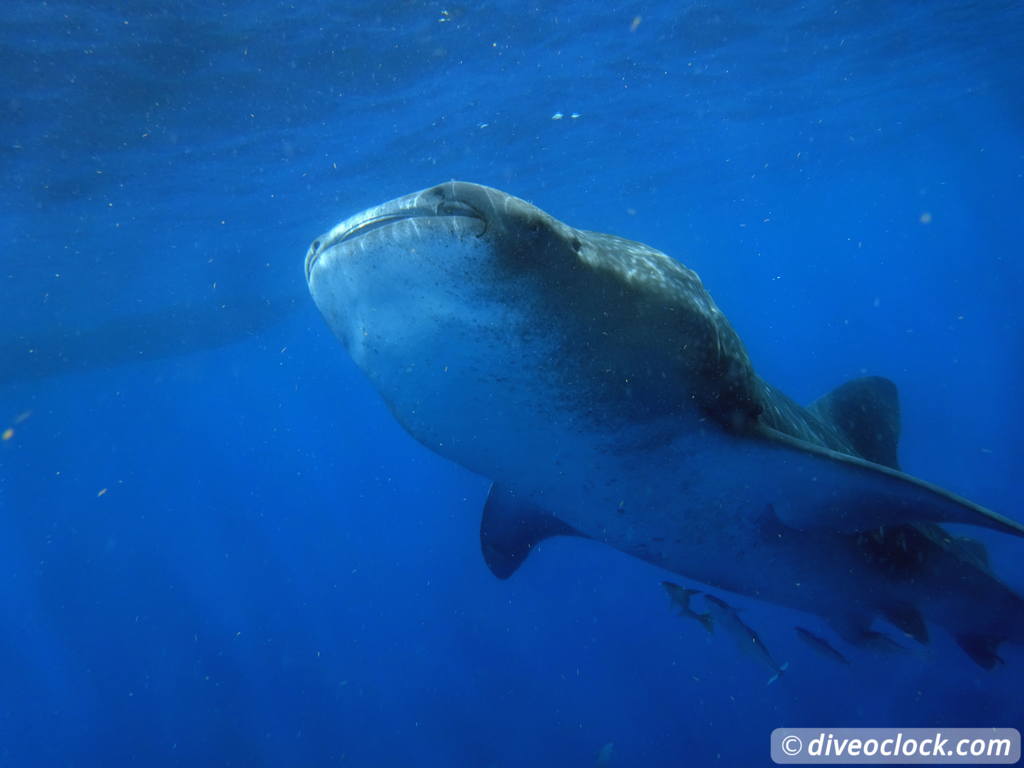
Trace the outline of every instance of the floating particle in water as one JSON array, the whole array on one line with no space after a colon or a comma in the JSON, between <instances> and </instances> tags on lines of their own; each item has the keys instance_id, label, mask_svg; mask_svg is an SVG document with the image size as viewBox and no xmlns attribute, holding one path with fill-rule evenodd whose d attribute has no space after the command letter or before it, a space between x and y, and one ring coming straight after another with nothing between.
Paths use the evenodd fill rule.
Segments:
<instances>
[{"instance_id":1,"label":"floating particle in water","mask_svg":"<svg viewBox=\"0 0 1024 768\"><path fill-rule=\"evenodd\" d=\"M921 224L928 224L932 222L932 215L929 211L925 211L920 214L919 220Z\"/></svg>"},{"instance_id":2,"label":"floating particle in water","mask_svg":"<svg viewBox=\"0 0 1024 768\"><path fill-rule=\"evenodd\" d=\"M104 496L107 492L109 490L105 487L104 486L97 494L97 498Z\"/></svg>"},{"instance_id":3,"label":"floating particle in water","mask_svg":"<svg viewBox=\"0 0 1024 768\"><path fill-rule=\"evenodd\" d=\"M640 25L642 21L642 17L638 15L633 18L630 24L630 32L635 32Z\"/></svg>"},{"instance_id":4,"label":"floating particle in water","mask_svg":"<svg viewBox=\"0 0 1024 768\"><path fill-rule=\"evenodd\" d=\"M2 434L2 440L6 441L11 439L14 434L14 428L7 428Z\"/></svg>"},{"instance_id":5,"label":"floating particle in water","mask_svg":"<svg viewBox=\"0 0 1024 768\"><path fill-rule=\"evenodd\" d=\"M564 118L564 117L563 113L559 112L555 112L551 117L552 120L560 120Z\"/></svg>"}]
</instances>

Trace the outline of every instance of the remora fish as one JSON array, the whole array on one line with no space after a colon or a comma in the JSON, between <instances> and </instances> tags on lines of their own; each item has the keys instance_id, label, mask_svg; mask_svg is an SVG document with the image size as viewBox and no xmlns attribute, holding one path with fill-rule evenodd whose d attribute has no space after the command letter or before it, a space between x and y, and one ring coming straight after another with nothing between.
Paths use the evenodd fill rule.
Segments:
<instances>
[{"instance_id":1,"label":"remora fish","mask_svg":"<svg viewBox=\"0 0 1024 768\"><path fill-rule=\"evenodd\" d=\"M860 638L858 644L863 648L880 653L885 653L906 654L910 653L910 649L900 644L887 635L883 633L875 631L866 631ZM1002 663L1000 658L992 663Z\"/></svg>"},{"instance_id":2,"label":"remora fish","mask_svg":"<svg viewBox=\"0 0 1024 768\"><path fill-rule=\"evenodd\" d=\"M673 604L679 608L680 615L691 618L699 622L708 632L712 632L714 627L713 619L710 613L699 613L693 610L690 604L690 598L701 593L700 591L688 589L674 583L662 580L661 584L670 597Z\"/></svg>"},{"instance_id":3,"label":"remora fish","mask_svg":"<svg viewBox=\"0 0 1024 768\"><path fill-rule=\"evenodd\" d=\"M788 662L779 665L771 655L757 633L742 620L734 608L722 600L706 593L704 597L717 625L733 636L739 648L744 652L768 666L774 673L767 683L769 685L775 682L785 671L788 667Z\"/></svg>"},{"instance_id":4,"label":"remora fish","mask_svg":"<svg viewBox=\"0 0 1024 768\"><path fill-rule=\"evenodd\" d=\"M826 639L821 637L802 627L798 626L794 628L800 638L819 654L831 660L845 665L849 665L849 660L839 651L832 646Z\"/></svg>"},{"instance_id":5,"label":"remora fish","mask_svg":"<svg viewBox=\"0 0 1024 768\"><path fill-rule=\"evenodd\" d=\"M946 628L976 663L992 668L1002 641L1024 642L1024 601L985 568L979 544L954 539L938 524L957 521L1024 536L1022 525L898 470L899 406L893 382L875 377L853 380L804 408L758 377L740 340L693 271L651 247L619 237L574 229L518 198L475 184L450 182L379 205L344 221L314 241L304 262L308 286L325 320L408 432L430 449L493 481L479 533L487 565L501 579L513 574L538 542L551 535L586 535L696 581L817 614L827 619L846 640L862 639L876 615L925 640L925 618Z\"/></svg>"}]
</instances>

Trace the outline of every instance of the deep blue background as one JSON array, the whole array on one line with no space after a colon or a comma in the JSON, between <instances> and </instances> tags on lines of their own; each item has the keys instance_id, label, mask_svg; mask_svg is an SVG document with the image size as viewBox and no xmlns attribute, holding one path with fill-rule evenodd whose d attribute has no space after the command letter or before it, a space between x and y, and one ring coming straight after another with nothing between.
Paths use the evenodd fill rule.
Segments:
<instances>
[{"instance_id":1,"label":"deep blue background","mask_svg":"<svg viewBox=\"0 0 1024 768\"><path fill-rule=\"evenodd\" d=\"M0 429L15 429L0 451L0 764L19 766L219 765L590 766L603 743L615 741L614 766L768 764L768 732L779 725L1024 725L1024 651L1007 647L1005 669L980 671L941 633L912 657L860 657L849 671L807 653L790 628L813 619L735 598L790 673L767 689L764 669L670 613L658 581L668 575L592 542L552 540L509 583L493 580L478 554L477 527L487 482L439 459L404 435L334 341L305 292L301 262L310 239L359 209L452 177L490 184L531 200L567 223L645 240L695 267L743 337L762 375L803 401L861 373L889 375L901 386L904 412L904 468L1020 519L1024 374L1020 226L1024 196L1024 10L1009 2L595 3L347 4L325 2L5 2L0 8ZM989 535L997 572L1024 589L1021 542Z\"/></svg>"}]
</instances>

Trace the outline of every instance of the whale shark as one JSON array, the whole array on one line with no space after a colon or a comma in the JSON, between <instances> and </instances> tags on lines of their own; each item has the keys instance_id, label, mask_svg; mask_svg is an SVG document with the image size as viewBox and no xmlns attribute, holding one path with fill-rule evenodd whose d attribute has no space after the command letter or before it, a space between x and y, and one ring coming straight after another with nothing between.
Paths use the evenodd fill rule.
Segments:
<instances>
[{"instance_id":1,"label":"whale shark","mask_svg":"<svg viewBox=\"0 0 1024 768\"><path fill-rule=\"evenodd\" d=\"M206 299L181 302L150 311L113 317L90 327L82 327L73 322L52 322L49 326L0 334L0 390L18 383L148 361L186 355L199 351L218 348L259 335L291 315L299 304L294 295L279 296L234 296L224 299Z\"/></svg>"},{"instance_id":2,"label":"whale shark","mask_svg":"<svg viewBox=\"0 0 1024 768\"><path fill-rule=\"evenodd\" d=\"M995 667L1002 642L1024 643L1024 600L992 572L980 542L948 531L943 524L962 523L1022 537L1021 523L899 470L899 402L895 384L879 376L851 380L807 406L800 405L757 375L743 343L694 271L652 247L613 235L575 229L522 199L482 185L451 181L393 200L346 219L313 241L304 259L308 288L327 324L409 434L430 449L493 482L481 516L480 542L486 564L499 579L511 576L543 539L558 535L587 537L705 585L818 615L848 642L870 646L880 620L924 644L933 625L947 630L977 665Z\"/></svg>"}]
</instances>

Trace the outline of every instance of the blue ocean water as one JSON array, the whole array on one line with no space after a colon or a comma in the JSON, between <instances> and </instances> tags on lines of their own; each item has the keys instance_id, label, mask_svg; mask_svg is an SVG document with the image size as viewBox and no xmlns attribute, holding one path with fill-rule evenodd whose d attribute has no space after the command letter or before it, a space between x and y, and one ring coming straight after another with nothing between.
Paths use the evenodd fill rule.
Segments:
<instances>
[{"instance_id":1,"label":"blue ocean water","mask_svg":"<svg viewBox=\"0 0 1024 768\"><path fill-rule=\"evenodd\" d=\"M616 233L652 244L695 268L743 338L761 375L803 402L864 373L891 376L903 394L903 468L1020 520L1024 354L1020 228L1024 183L1024 10L1018 2L742 2L387 4L248 2L7 2L0 9L0 231L3 235L0 378L0 482L0 764L16 766L222 765L587 766L613 741L612 766L769 765L768 733L781 725L1024 726L1024 651L1003 647L1004 668L980 670L941 631L910 656L859 656L850 670L810 654L791 632L799 614L737 597L736 604L790 671L767 688L764 668L671 613L658 583L671 575L590 541L549 540L509 582L494 580L479 554L478 524L488 482L444 461L407 437L331 335L306 292L301 264L310 239L360 209L450 178L486 183L530 200L572 226ZM1024 591L1020 541L982 532L997 574Z\"/></svg>"}]
</instances>

